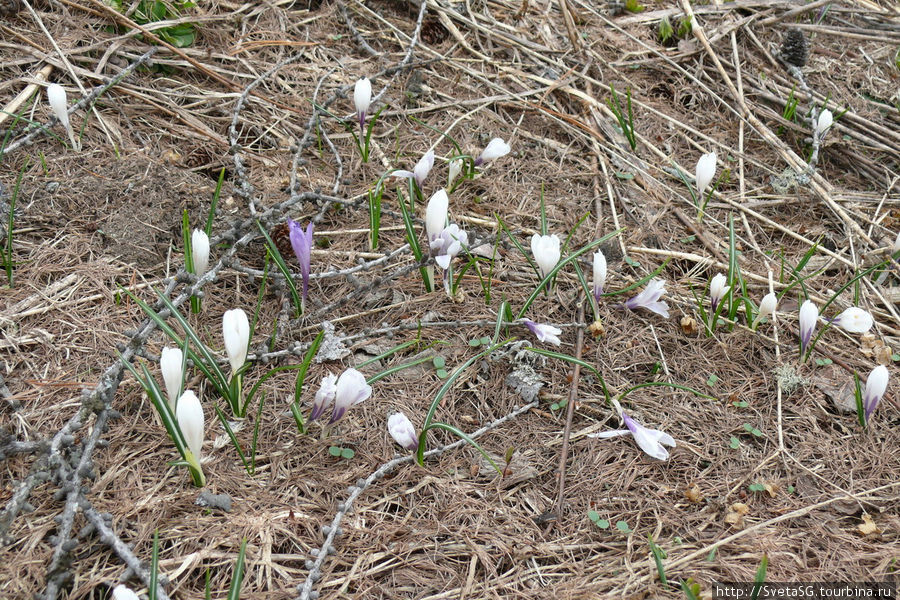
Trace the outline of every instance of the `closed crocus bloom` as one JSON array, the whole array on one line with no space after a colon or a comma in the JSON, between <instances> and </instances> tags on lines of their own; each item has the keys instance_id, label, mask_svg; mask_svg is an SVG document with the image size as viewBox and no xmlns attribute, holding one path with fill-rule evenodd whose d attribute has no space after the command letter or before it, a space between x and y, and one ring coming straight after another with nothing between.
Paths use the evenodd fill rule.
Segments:
<instances>
[{"instance_id":1,"label":"closed crocus bloom","mask_svg":"<svg viewBox=\"0 0 900 600\"><path fill-rule=\"evenodd\" d=\"M701 197L714 178L716 170L716 152L711 152L701 156L697 163L695 175L698 192Z\"/></svg>"},{"instance_id":2,"label":"closed crocus bloom","mask_svg":"<svg viewBox=\"0 0 900 600\"><path fill-rule=\"evenodd\" d=\"M415 450L418 445L418 441L415 428L409 419L401 412L391 414L388 420L388 431L397 444L409 450Z\"/></svg>"},{"instance_id":3,"label":"closed crocus bloom","mask_svg":"<svg viewBox=\"0 0 900 600\"><path fill-rule=\"evenodd\" d=\"M166 347L161 350L160 367L166 390L168 399L168 403L173 412L175 411L176 403L183 381L183 374L182 370L183 356L181 349L174 347Z\"/></svg>"},{"instance_id":4,"label":"closed crocus bloom","mask_svg":"<svg viewBox=\"0 0 900 600\"><path fill-rule=\"evenodd\" d=\"M139 600L139 596L133 591L124 585L121 584L116 586L113 590L112 595L112 600Z\"/></svg>"},{"instance_id":5,"label":"closed crocus bloom","mask_svg":"<svg viewBox=\"0 0 900 600\"><path fill-rule=\"evenodd\" d=\"M204 415L201 403L193 391L187 390L181 395L178 401L176 413L176 418L188 448L195 458L199 461L202 449L204 434Z\"/></svg>"},{"instance_id":6,"label":"closed crocus bloom","mask_svg":"<svg viewBox=\"0 0 900 600\"><path fill-rule=\"evenodd\" d=\"M800 339L801 343L801 356L811 340L818 318L818 308L812 301L806 300L801 306L799 313Z\"/></svg>"},{"instance_id":7,"label":"closed crocus bloom","mask_svg":"<svg viewBox=\"0 0 900 600\"><path fill-rule=\"evenodd\" d=\"M449 198L445 189L442 188L433 194L428 203L426 209L425 223L429 242L435 240L441 233L444 229L446 224L449 206Z\"/></svg>"},{"instance_id":8,"label":"closed crocus bloom","mask_svg":"<svg viewBox=\"0 0 900 600\"><path fill-rule=\"evenodd\" d=\"M878 365L870 374L867 379L863 399L863 405L865 409L865 420L867 421L872 413L875 409L885 393L887 386L889 377L889 373L887 369L884 365Z\"/></svg>"},{"instance_id":9,"label":"closed crocus bloom","mask_svg":"<svg viewBox=\"0 0 900 600\"><path fill-rule=\"evenodd\" d=\"M462 159L456 159L451 161L450 162L448 168L448 187L452 186L453 183L462 171L463 163Z\"/></svg>"},{"instance_id":10,"label":"closed crocus bloom","mask_svg":"<svg viewBox=\"0 0 900 600\"><path fill-rule=\"evenodd\" d=\"M372 91L371 81L367 78L362 78L356 82L354 90L354 102L361 130L364 129L367 114L371 103Z\"/></svg>"},{"instance_id":11,"label":"closed crocus bloom","mask_svg":"<svg viewBox=\"0 0 900 600\"><path fill-rule=\"evenodd\" d=\"M597 250L593 256L593 292L595 299L598 303L603 292L604 287L607 274L607 262L605 256L601 250Z\"/></svg>"},{"instance_id":12,"label":"closed crocus bloom","mask_svg":"<svg viewBox=\"0 0 900 600\"><path fill-rule=\"evenodd\" d=\"M311 253L313 242L313 238L314 224L310 222L305 231L297 221L288 218L289 237L292 248L298 260L301 272L302 282L302 301L304 304L308 296L308 291L311 267Z\"/></svg>"},{"instance_id":13,"label":"closed crocus bloom","mask_svg":"<svg viewBox=\"0 0 900 600\"><path fill-rule=\"evenodd\" d=\"M540 270L542 276L544 277L556 266L560 259L561 254L560 249L560 238L556 235L540 235L536 234L532 236L531 245L531 250Z\"/></svg>"},{"instance_id":14,"label":"closed crocus bloom","mask_svg":"<svg viewBox=\"0 0 900 600\"><path fill-rule=\"evenodd\" d=\"M831 111L827 109L820 111L816 126L816 134L821 137L833 124L833 115Z\"/></svg>"},{"instance_id":15,"label":"closed crocus bloom","mask_svg":"<svg viewBox=\"0 0 900 600\"><path fill-rule=\"evenodd\" d=\"M235 373L245 364L249 345L250 329L247 314L240 308L227 311L223 316L223 335L226 353L232 369L232 373Z\"/></svg>"},{"instance_id":16,"label":"closed crocus bloom","mask_svg":"<svg viewBox=\"0 0 900 600\"><path fill-rule=\"evenodd\" d=\"M203 230L194 229L192 235L191 249L194 272L198 277L203 275L207 270L209 264L210 246L209 236Z\"/></svg>"},{"instance_id":17,"label":"closed crocus bloom","mask_svg":"<svg viewBox=\"0 0 900 600\"><path fill-rule=\"evenodd\" d=\"M343 372L337 381L335 399L335 404L332 416L329 424L333 424L342 418L346 412L350 407L367 399L371 396L372 388L367 383L364 375L355 369L351 368Z\"/></svg>"},{"instance_id":18,"label":"closed crocus bloom","mask_svg":"<svg viewBox=\"0 0 900 600\"><path fill-rule=\"evenodd\" d=\"M337 380L337 376L330 373L323 378L319 389L316 394L309 420L314 421L320 417L331 404L335 398L337 390L336 384Z\"/></svg>"},{"instance_id":19,"label":"closed crocus bloom","mask_svg":"<svg viewBox=\"0 0 900 600\"><path fill-rule=\"evenodd\" d=\"M726 285L726 276L720 273L713 277L710 283L710 297L712 312L715 313L719 303L731 288Z\"/></svg>"},{"instance_id":20,"label":"closed crocus bloom","mask_svg":"<svg viewBox=\"0 0 900 600\"><path fill-rule=\"evenodd\" d=\"M851 333L867 333L874 323L874 319L870 313L858 307L849 307L839 315L833 319L832 323Z\"/></svg>"},{"instance_id":21,"label":"closed crocus bloom","mask_svg":"<svg viewBox=\"0 0 900 600\"><path fill-rule=\"evenodd\" d=\"M764 296L760 303L758 312L753 322L751 329L755 329L761 319L768 318L774 314L777 304L777 298L774 292L770 292Z\"/></svg>"},{"instance_id":22,"label":"closed crocus bloom","mask_svg":"<svg viewBox=\"0 0 900 600\"><path fill-rule=\"evenodd\" d=\"M416 164L413 171L403 170L394 170L391 176L405 178L414 178L419 189L421 189L427 176L432 168L434 163L434 154L433 150L429 150Z\"/></svg>"},{"instance_id":23,"label":"closed crocus bloom","mask_svg":"<svg viewBox=\"0 0 900 600\"><path fill-rule=\"evenodd\" d=\"M608 438L625 435L632 435L640 448L648 455L659 460L666 460L669 454L664 446L675 447L677 443L671 436L659 430L646 428L635 421L623 411L621 416L627 429L592 434L588 437Z\"/></svg>"},{"instance_id":24,"label":"closed crocus bloom","mask_svg":"<svg viewBox=\"0 0 900 600\"><path fill-rule=\"evenodd\" d=\"M475 165L479 166L484 163L491 161L506 155L510 152L511 148L502 138L493 138L488 144L479 157L475 161Z\"/></svg>"},{"instance_id":25,"label":"closed crocus bloom","mask_svg":"<svg viewBox=\"0 0 900 600\"><path fill-rule=\"evenodd\" d=\"M528 319L521 319L521 323L525 325L541 342L549 342L558 346L562 343L558 336L562 333L561 329L551 325L537 323Z\"/></svg>"},{"instance_id":26,"label":"closed crocus bloom","mask_svg":"<svg viewBox=\"0 0 900 600\"><path fill-rule=\"evenodd\" d=\"M74 150L79 150L80 146L75 138L73 129L71 125L68 113L68 108L67 95L65 89L56 82L47 86L47 97L53 113L64 127Z\"/></svg>"}]
</instances>

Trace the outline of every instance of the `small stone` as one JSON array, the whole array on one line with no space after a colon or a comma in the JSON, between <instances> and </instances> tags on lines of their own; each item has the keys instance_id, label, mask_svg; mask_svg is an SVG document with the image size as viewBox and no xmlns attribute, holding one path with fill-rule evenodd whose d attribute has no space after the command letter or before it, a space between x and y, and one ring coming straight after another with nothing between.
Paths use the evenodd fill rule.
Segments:
<instances>
[{"instance_id":1,"label":"small stone","mask_svg":"<svg viewBox=\"0 0 900 600\"><path fill-rule=\"evenodd\" d=\"M232 506L232 498L227 494L214 494L205 490L200 492L200 493L194 503L199 506L222 510L225 512L231 512Z\"/></svg>"}]
</instances>

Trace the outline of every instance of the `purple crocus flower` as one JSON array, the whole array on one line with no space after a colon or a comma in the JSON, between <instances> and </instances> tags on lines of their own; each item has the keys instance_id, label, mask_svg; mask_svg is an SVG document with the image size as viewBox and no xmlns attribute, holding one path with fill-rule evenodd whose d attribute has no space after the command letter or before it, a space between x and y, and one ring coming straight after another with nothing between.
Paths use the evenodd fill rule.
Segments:
<instances>
[{"instance_id":1,"label":"purple crocus flower","mask_svg":"<svg viewBox=\"0 0 900 600\"><path fill-rule=\"evenodd\" d=\"M302 277L302 303L304 306L308 295L308 291L311 265L311 252L313 241L313 232L314 226L312 222L309 223L305 231L298 222L288 219L289 233L290 243L299 263Z\"/></svg>"},{"instance_id":2,"label":"purple crocus flower","mask_svg":"<svg viewBox=\"0 0 900 600\"><path fill-rule=\"evenodd\" d=\"M625 302L625 307L631 310L635 310L639 308L645 308L654 312L666 318L669 318L668 306L666 302L659 300L665 293L666 280L658 279L653 279L641 293Z\"/></svg>"}]
</instances>

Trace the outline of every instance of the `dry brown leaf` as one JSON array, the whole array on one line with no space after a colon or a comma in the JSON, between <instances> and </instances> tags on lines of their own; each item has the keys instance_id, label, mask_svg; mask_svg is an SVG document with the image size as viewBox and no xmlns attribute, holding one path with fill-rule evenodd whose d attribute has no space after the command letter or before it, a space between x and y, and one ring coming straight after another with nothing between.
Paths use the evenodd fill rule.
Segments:
<instances>
[{"instance_id":1,"label":"dry brown leaf","mask_svg":"<svg viewBox=\"0 0 900 600\"><path fill-rule=\"evenodd\" d=\"M590 325L588 329L589 333L596 338L602 337L605 333L605 329L601 321L597 320Z\"/></svg>"},{"instance_id":2,"label":"dry brown leaf","mask_svg":"<svg viewBox=\"0 0 900 600\"><path fill-rule=\"evenodd\" d=\"M883 344L875 349L875 359L878 364L886 366L890 365L893 361L893 353L891 347Z\"/></svg>"},{"instance_id":3,"label":"dry brown leaf","mask_svg":"<svg viewBox=\"0 0 900 600\"><path fill-rule=\"evenodd\" d=\"M865 513L862 515L863 523L858 525L858 529L862 535L867 536L867 535L880 534L883 532L877 525L869 514Z\"/></svg>"},{"instance_id":4,"label":"dry brown leaf","mask_svg":"<svg viewBox=\"0 0 900 600\"><path fill-rule=\"evenodd\" d=\"M686 315L682 317L680 322L682 330L686 334L691 335L696 334L699 330L698 324L696 320L692 317Z\"/></svg>"},{"instance_id":5,"label":"dry brown leaf","mask_svg":"<svg viewBox=\"0 0 900 600\"><path fill-rule=\"evenodd\" d=\"M780 488L777 484L773 483L766 482L764 485L767 493L773 498L776 496Z\"/></svg>"},{"instance_id":6,"label":"dry brown leaf","mask_svg":"<svg viewBox=\"0 0 900 600\"><path fill-rule=\"evenodd\" d=\"M725 517L725 522L738 529L742 529L744 526L744 518L750 511L749 506L743 503L735 503L729 507L728 512Z\"/></svg>"},{"instance_id":7,"label":"dry brown leaf","mask_svg":"<svg viewBox=\"0 0 900 600\"><path fill-rule=\"evenodd\" d=\"M704 500L704 496L701 491L698 485L695 482L685 489L684 495L690 502L695 503L699 503Z\"/></svg>"}]
</instances>

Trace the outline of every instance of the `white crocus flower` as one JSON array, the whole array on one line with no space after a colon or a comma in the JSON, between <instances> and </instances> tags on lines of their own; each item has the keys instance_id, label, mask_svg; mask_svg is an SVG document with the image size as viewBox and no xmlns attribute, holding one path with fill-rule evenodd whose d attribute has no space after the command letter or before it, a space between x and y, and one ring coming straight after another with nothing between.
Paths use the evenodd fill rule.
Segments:
<instances>
[{"instance_id":1,"label":"white crocus flower","mask_svg":"<svg viewBox=\"0 0 900 600\"><path fill-rule=\"evenodd\" d=\"M446 271L449 268L452 261L462 250L468 243L467 233L459 228L457 224L449 224L440 234L437 238L432 241L430 246L435 259L436 264Z\"/></svg>"},{"instance_id":2,"label":"white crocus flower","mask_svg":"<svg viewBox=\"0 0 900 600\"><path fill-rule=\"evenodd\" d=\"M372 93L371 81L367 78L362 78L356 82L354 90L354 102L361 131L365 129L365 123L368 111L371 103Z\"/></svg>"},{"instance_id":3,"label":"white crocus flower","mask_svg":"<svg viewBox=\"0 0 900 600\"><path fill-rule=\"evenodd\" d=\"M183 362L183 354L180 348L174 347L166 347L161 350L160 367L168 398L168 403L173 412L175 411L176 403L183 381L183 374L182 370Z\"/></svg>"},{"instance_id":4,"label":"white crocus flower","mask_svg":"<svg viewBox=\"0 0 900 600\"><path fill-rule=\"evenodd\" d=\"M833 319L832 324L837 325L846 331L852 333L867 333L874 323L874 319L870 313L858 307L849 307L839 315Z\"/></svg>"},{"instance_id":5,"label":"white crocus flower","mask_svg":"<svg viewBox=\"0 0 900 600\"><path fill-rule=\"evenodd\" d=\"M833 114L830 110L826 109L820 112L816 125L816 132L817 136L822 137L833 124Z\"/></svg>"},{"instance_id":6,"label":"white crocus flower","mask_svg":"<svg viewBox=\"0 0 900 600\"><path fill-rule=\"evenodd\" d=\"M761 319L770 317L774 314L777 307L777 297L773 291L764 296L760 303L758 312L750 328L755 330Z\"/></svg>"},{"instance_id":7,"label":"white crocus flower","mask_svg":"<svg viewBox=\"0 0 900 600\"><path fill-rule=\"evenodd\" d=\"M232 374L236 373L245 364L249 345L250 331L249 322L246 313L240 308L227 311L223 316L223 335L226 353L232 369Z\"/></svg>"},{"instance_id":8,"label":"white crocus flower","mask_svg":"<svg viewBox=\"0 0 900 600\"><path fill-rule=\"evenodd\" d=\"M883 365L878 365L870 374L867 379L863 399L863 404L865 411L865 420L867 421L875 409L885 393L887 387L889 376L888 369Z\"/></svg>"},{"instance_id":9,"label":"white crocus flower","mask_svg":"<svg viewBox=\"0 0 900 600\"><path fill-rule=\"evenodd\" d=\"M421 191L425 180L433 166L434 162L434 150L429 150L417 163L412 171L404 170L399 170L393 171L392 176L400 178L411 178L415 179L417 185Z\"/></svg>"},{"instance_id":10,"label":"white crocus flower","mask_svg":"<svg viewBox=\"0 0 900 600\"><path fill-rule=\"evenodd\" d=\"M711 152L701 156L697 164L695 174L697 188L699 196L703 196L705 191L712 181L715 175L716 169L716 152Z\"/></svg>"},{"instance_id":11,"label":"white crocus flower","mask_svg":"<svg viewBox=\"0 0 900 600\"><path fill-rule=\"evenodd\" d=\"M445 228L447 222L449 203L449 198L445 189L442 188L433 194L427 205L426 210L425 222L429 243L437 238Z\"/></svg>"},{"instance_id":12,"label":"white crocus flower","mask_svg":"<svg viewBox=\"0 0 900 600\"><path fill-rule=\"evenodd\" d=\"M528 319L521 319L520 322L526 326L541 342L549 342L558 346L562 343L558 336L562 333L562 330L552 325L537 323Z\"/></svg>"},{"instance_id":13,"label":"white crocus flower","mask_svg":"<svg viewBox=\"0 0 900 600\"><path fill-rule=\"evenodd\" d=\"M801 357L809 344L816 326L819 314L817 306L811 300L806 300L801 306L799 313L800 339L801 343Z\"/></svg>"},{"instance_id":14,"label":"white crocus flower","mask_svg":"<svg viewBox=\"0 0 900 600\"><path fill-rule=\"evenodd\" d=\"M53 83L47 86L47 97L53 113L64 127L74 150L79 151L80 145L74 134L74 131L71 125L68 113L68 103L65 89L57 83Z\"/></svg>"},{"instance_id":15,"label":"white crocus flower","mask_svg":"<svg viewBox=\"0 0 900 600\"><path fill-rule=\"evenodd\" d=\"M561 254L560 247L560 238L556 235L542 235L534 234L531 241L531 250L540 270L542 277L544 277L556 266L560 259Z\"/></svg>"},{"instance_id":16,"label":"white crocus flower","mask_svg":"<svg viewBox=\"0 0 900 600\"><path fill-rule=\"evenodd\" d=\"M711 312L715 314L718 305L731 288L726 285L726 278L724 274L719 273L713 277L710 283L710 290Z\"/></svg>"},{"instance_id":17,"label":"white crocus flower","mask_svg":"<svg viewBox=\"0 0 900 600\"><path fill-rule=\"evenodd\" d=\"M632 435L640 448L648 455L659 460L666 460L669 454L664 446L675 447L677 443L671 436L661 431L647 428L639 424L622 411L621 416L627 429L591 434L587 437L606 438L627 435Z\"/></svg>"},{"instance_id":18,"label":"white crocus flower","mask_svg":"<svg viewBox=\"0 0 900 600\"><path fill-rule=\"evenodd\" d=\"M510 152L511 148L502 138L493 138L475 161L475 165L478 166L504 156Z\"/></svg>"},{"instance_id":19,"label":"white crocus flower","mask_svg":"<svg viewBox=\"0 0 900 600\"><path fill-rule=\"evenodd\" d=\"M648 284L646 288L636 296L628 300L623 305L630 310L635 310L639 308L645 308L662 316L665 318L669 318L668 306L666 302L659 300L666 292L665 288L666 282L662 279L653 279Z\"/></svg>"},{"instance_id":20,"label":"white crocus flower","mask_svg":"<svg viewBox=\"0 0 900 600\"><path fill-rule=\"evenodd\" d=\"M356 369L350 368L343 372L336 382L335 403L329 426L341 419L350 407L367 399L371 396L372 388L367 383L364 375Z\"/></svg>"},{"instance_id":21,"label":"white crocus flower","mask_svg":"<svg viewBox=\"0 0 900 600\"><path fill-rule=\"evenodd\" d=\"M415 450L418 445L418 439L415 428L411 422L403 412L398 412L391 415L388 419L388 431L397 444L409 450Z\"/></svg>"},{"instance_id":22,"label":"white crocus flower","mask_svg":"<svg viewBox=\"0 0 900 600\"><path fill-rule=\"evenodd\" d=\"M193 391L187 390L181 396L178 401L176 413L176 417L178 424L188 448L199 463L204 436L204 427L205 419L201 403Z\"/></svg>"},{"instance_id":23,"label":"white crocus flower","mask_svg":"<svg viewBox=\"0 0 900 600\"><path fill-rule=\"evenodd\" d=\"M210 251L210 243L208 235L202 230L194 229L192 235L192 239L191 248L194 273L199 277L205 274L208 268Z\"/></svg>"},{"instance_id":24,"label":"white crocus flower","mask_svg":"<svg viewBox=\"0 0 900 600\"><path fill-rule=\"evenodd\" d=\"M593 256L593 293L596 301L599 302L604 289L607 273L607 262L605 256L601 250L597 250Z\"/></svg>"}]
</instances>

